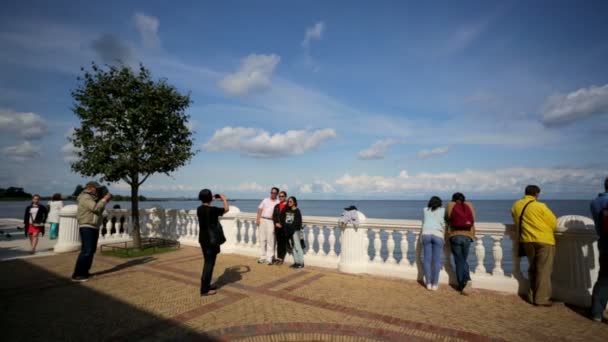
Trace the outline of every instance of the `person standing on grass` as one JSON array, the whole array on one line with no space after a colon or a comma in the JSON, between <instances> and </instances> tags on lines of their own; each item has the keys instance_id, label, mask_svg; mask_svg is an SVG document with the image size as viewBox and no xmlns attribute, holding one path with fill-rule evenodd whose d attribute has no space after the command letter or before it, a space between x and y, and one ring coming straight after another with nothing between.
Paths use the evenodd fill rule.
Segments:
<instances>
[{"instance_id":1,"label":"person standing on grass","mask_svg":"<svg viewBox=\"0 0 608 342\"><path fill-rule=\"evenodd\" d=\"M520 234L520 241L523 245L529 265L528 276L530 287L528 293L528 299L530 303L539 306L552 306L551 295L552 295L551 278L555 253L555 238L554 233L557 226L557 218L553 213L545 204L537 201L541 190L537 185L528 185L525 189L525 193L524 197L514 203L512 207L512 217L517 230Z\"/></svg>"},{"instance_id":2,"label":"person standing on grass","mask_svg":"<svg viewBox=\"0 0 608 342\"><path fill-rule=\"evenodd\" d=\"M258 263L272 265L274 256L274 226L272 217L274 208L279 202L277 196L280 190L276 187L273 187L270 192L270 197L262 200L258 208L256 223L258 227L258 233L257 237L261 248L260 252L261 254Z\"/></svg>"},{"instance_id":3,"label":"person standing on grass","mask_svg":"<svg viewBox=\"0 0 608 342\"><path fill-rule=\"evenodd\" d=\"M77 197L77 219L81 242L81 250L77 258L74 272L72 276L72 280L81 282L88 281L91 275L89 273L97 247L100 226L103 221L101 217L107 203L111 200L112 196L109 192L102 198L98 199L97 193L101 186L98 182L90 181L85 186L85 190Z\"/></svg>"},{"instance_id":4,"label":"person standing on grass","mask_svg":"<svg viewBox=\"0 0 608 342\"><path fill-rule=\"evenodd\" d=\"M465 201L465 197L462 193L458 192L453 194L452 199L448 204L446 214L446 220L449 224L450 229L449 232L451 249L454 259L457 282L457 289L461 294L466 295L470 294L472 288L470 274L470 268L467 260L471 243L475 240L475 229L474 225L475 219L475 209L471 203Z\"/></svg>"},{"instance_id":5,"label":"person standing on grass","mask_svg":"<svg viewBox=\"0 0 608 342\"><path fill-rule=\"evenodd\" d=\"M287 243L288 237L285 233L280 221L280 216L281 212L285 209L287 205L286 201L287 193L284 191L279 191L279 202L274 208L272 218L273 218L275 238L276 244L277 257L273 264L279 265L283 264L285 256L287 252Z\"/></svg>"},{"instance_id":6,"label":"person standing on grass","mask_svg":"<svg viewBox=\"0 0 608 342\"><path fill-rule=\"evenodd\" d=\"M304 268L304 259L302 246L300 240L300 235L302 228L302 216L300 211L297 206L298 205L296 197L291 196L287 201L287 206L280 214L280 221L285 233L289 237L288 241L292 247L292 252L294 260L294 264L289 267L293 268Z\"/></svg>"},{"instance_id":7,"label":"person standing on grass","mask_svg":"<svg viewBox=\"0 0 608 342\"><path fill-rule=\"evenodd\" d=\"M441 267L441 256L443 251L445 228L445 210L442 206L442 202L439 197L433 196L429 201L427 207L423 209L423 216L421 237L422 241L424 258L423 263L425 278L425 282L427 289L436 291L438 288L439 275Z\"/></svg>"},{"instance_id":8,"label":"person standing on grass","mask_svg":"<svg viewBox=\"0 0 608 342\"><path fill-rule=\"evenodd\" d=\"M62 198L60 193L55 193L52 198L48 205L49 208L48 221L50 224L50 232L49 237L52 241L52 239L56 239L58 235L59 223L59 215L60 211L63 206Z\"/></svg>"},{"instance_id":9,"label":"person standing on grass","mask_svg":"<svg viewBox=\"0 0 608 342\"><path fill-rule=\"evenodd\" d=\"M45 229L45 224L48 215L48 211L46 207L40 203L40 196L36 194L33 195L31 204L26 207L24 215L24 228L25 236L29 237L31 248L31 254L35 254L36 249L39 237L40 234L44 235Z\"/></svg>"},{"instance_id":10,"label":"person standing on grass","mask_svg":"<svg viewBox=\"0 0 608 342\"><path fill-rule=\"evenodd\" d=\"M597 280L593 288L591 313L593 321L601 322L603 318L603 313L608 302L608 176L604 181L604 188L605 192L600 194L591 202L590 209L597 233L599 238L598 242L599 258L599 271Z\"/></svg>"},{"instance_id":11,"label":"person standing on grass","mask_svg":"<svg viewBox=\"0 0 608 342\"><path fill-rule=\"evenodd\" d=\"M223 203L223 208L215 207L210 205L213 199L212 192L208 189L204 189L199 192L199 199L203 204L197 208L197 215L199 222L199 243L201 246L204 262L202 271L200 293L201 296L207 296L216 294L217 290L217 285L211 285L212 276L217 256L220 252L220 245L211 244L209 235L210 225L219 224L219 218L229 211L229 205L226 197L222 194L216 194L215 197L221 199Z\"/></svg>"}]
</instances>

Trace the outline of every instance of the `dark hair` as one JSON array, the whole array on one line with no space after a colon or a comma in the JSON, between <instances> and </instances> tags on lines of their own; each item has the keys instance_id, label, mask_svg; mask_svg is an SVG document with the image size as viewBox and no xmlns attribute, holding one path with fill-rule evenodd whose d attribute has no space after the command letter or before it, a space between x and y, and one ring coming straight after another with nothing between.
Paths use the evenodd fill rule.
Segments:
<instances>
[{"instance_id":1,"label":"dark hair","mask_svg":"<svg viewBox=\"0 0 608 342\"><path fill-rule=\"evenodd\" d=\"M282 194L286 196L287 196L287 193L285 191L281 191L280 190L279 195Z\"/></svg>"},{"instance_id":2,"label":"dark hair","mask_svg":"<svg viewBox=\"0 0 608 342\"><path fill-rule=\"evenodd\" d=\"M53 201L58 201L62 199L61 196L61 194L59 193L55 193L54 195L53 193L52 200Z\"/></svg>"},{"instance_id":3,"label":"dark hair","mask_svg":"<svg viewBox=\"0 0 608 342\"><path fill-rule=\"evenodd\" d=\"M32 199L36 197L38 197L40 199L41 196L38 194L34 194L33 196L32 194Z\"/></svg>"},{"instance_id":4,"label":"dark hair","mask_svg":"<svg viewBox=\"0 0 608 342\"><path fill-rule=\"evenodd\" d=\"M121 206L119 204L115 204L113 207L113 209L121 209Z\"/></svg>"},{"instance_id":5,"label":"dark hair","mask_svg":"<svg viewBox=\"0 0 608 342\"><path fill-rule=\"evenodd\" d=\"M461 192L457 192L452 195L452 201L456 202L457 201L465 202L466 199L465 198L464 194L460 193Z\"/></svg>"},{"instance_id":6,"label":"dark hair","mask_svg":"<svg viewBox=\"0 0 608 342\"><path fill-rule=\"evenodd\" d=\"M604 183L604 187L606 192L608 192L608 177L606 177Z\"/></svg>"},{"instance_id":7,"label":"dark hair","mask_svg":"<svg viewBox=\"0 0 608 342\"><path fill-rule=\"evenodd\" d=\"M432 196L427 205L427 207L431 209L431 211L434 211L438 208L442 206L442 202L440 198L436 196Z\"/></svg>"},{"instance_id":8,"label":"dark hair","mask_svg":"<svg viewBox=\"0 0 608 342\"><path fill-rule=\"evenodd\" d=\"M539 194L541 191L541 190L538 186L534 185L527 185L525 189L525 195L535 196Z\"/></svg>"},{"instance_id":9,"label":"dark hair","mask_svg":"<svg viewBox=\"0 0 608 342\"><path fill-rule=\"evenodd\" d=\"M204 203L209 203L211 202L213 197L212 192L208 189L204 189L199 192L198 199Z\"/></svg>"},{"instance_id":10,"label":"dark hair","mask_svg":"<svg viewBox=\"0 0 608 342\"><path fill-rule=\"evenodd\" d=\"M278 187L272 187L271 190L272 191L276 190L277 194L281 191L280 190Z\"/></svg>"},{"instance_id":11,"label":"dark hair","mask_svg":"<svg viewBox=\"0 0 608 342\"><path fill-rule=\"evenodd\" d=\"M297 207L298 203L296 197L292 196L290 196L287 201L288 202L290 201L288 200L293 200L295 206Z\"/></svg>"}]
</instances>

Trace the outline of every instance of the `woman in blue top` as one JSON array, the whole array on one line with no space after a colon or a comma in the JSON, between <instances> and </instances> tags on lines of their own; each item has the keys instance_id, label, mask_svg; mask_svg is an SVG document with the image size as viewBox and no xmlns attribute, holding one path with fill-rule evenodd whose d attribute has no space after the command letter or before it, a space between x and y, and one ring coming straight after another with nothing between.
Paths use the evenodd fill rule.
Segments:
<instances>
[{"instance_id":1,"label":"woman in blue top","mask_svg":"<svg viewBox=\"0 0 608 342\"><path fill-rule=\"evenodd\" d=\"M423 266L426 286L428 290L438 290L439 273L441 268L441 259L444 243L445 222L444 218L445 210L442 206L442 202L439 197L433 196L429 201L427 207L423 209L423 213L422 230L421 234L423 247Z\"/></svg>"}]
</instances>

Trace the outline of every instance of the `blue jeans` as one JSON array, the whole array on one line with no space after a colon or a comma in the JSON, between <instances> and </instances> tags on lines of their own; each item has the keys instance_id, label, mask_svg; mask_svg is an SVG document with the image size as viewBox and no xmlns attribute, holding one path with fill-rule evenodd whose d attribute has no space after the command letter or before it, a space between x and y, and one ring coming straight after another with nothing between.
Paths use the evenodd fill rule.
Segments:
<instances>
[{"instance_id":1,"label":"blue jeans","mask_svg":"<svg viewBox=\"0 0 608 342\"><path fill-rule=\"evenodd\" d=\"M295 231L292 237L293 245L292 251L294 260L294 263L297 264L304 265L304 261L303 250L300 241L300 231Z\"/></svg>"},{"instance_id":2,"label":"blue jeans","mask_svg":"<svg viewBox=\"0 0 608 342\"><path fill-rule=\"evenodd\" d=\"M470 245L473 240L469 237L461 235L457 235L450 238L451 249L454 259L456 272L456 276L458 285L457 289L460 291L466 286L467 282L471 280L470 275L469 266L467 261L469 250Z\"/></svg>"},{"instance_id":3,"label":"blue jeans","mask_svg":"<svg viewBox=\"0 0 608 342\"><path fill-rule=\"evenodd\" d=\"M99 229L85 227L81 227L79 230L81 242L81 250L76 262L75 269L72 277L89 277L89 273L93 260L94 255L96 251L99 234Z\"/></svg>"},{"instance_id":4,"label":"blue jeans","mask_svg":"<svg viewBox=\"0 0 608 342\"><path fill-rule=\"evenodd\" d=\"M599 265L599 271L598 278L593 288L592 297L592 302L591 313L593 318L601 318L608 302L608 250L600 250Z\"/></svg>"},{"instance_id":5,"label":"blue jeans","mask_svg":"<svg viewBox=\"0 0 608 342\"><path fill-rule=\"evenodd\" d=\"M431 234L422 234L423 254L423 266L426 284L438 285L440 269L441 269L441 259L444 243L443 239Z\"/></svg>"}]
</instances>

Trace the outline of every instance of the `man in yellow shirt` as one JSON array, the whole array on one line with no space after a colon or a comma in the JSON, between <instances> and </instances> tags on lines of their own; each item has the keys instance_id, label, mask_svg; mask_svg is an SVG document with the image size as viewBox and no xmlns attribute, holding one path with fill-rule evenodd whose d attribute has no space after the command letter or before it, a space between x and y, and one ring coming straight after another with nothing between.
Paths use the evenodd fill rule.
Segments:
<instances>
[{"instance_id":1,"label":"man in yellow shirt","mask_svg":"<svg viewBox=\"0 0 608 342\"><path fill-rule=\"evenodd\" d=\"M541 189L535 185L528 185L525 190L525 196L513 204L512 211L513 220L520 237L520 242L523 242L524 250L529 262L529 276L530 288L528 294L528 300L533 304L539 306L552 306L551 295L551 278L555 253L555 239L554 234L557 224L557 219L551 210L543 203L537 201Z\"/></svg>"}]
</instances>

